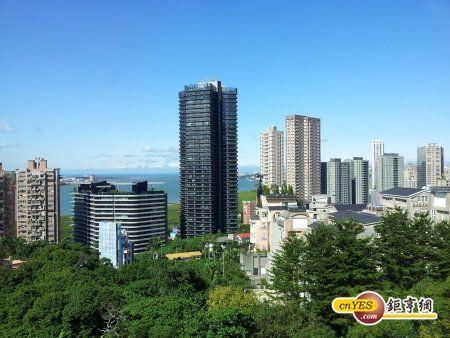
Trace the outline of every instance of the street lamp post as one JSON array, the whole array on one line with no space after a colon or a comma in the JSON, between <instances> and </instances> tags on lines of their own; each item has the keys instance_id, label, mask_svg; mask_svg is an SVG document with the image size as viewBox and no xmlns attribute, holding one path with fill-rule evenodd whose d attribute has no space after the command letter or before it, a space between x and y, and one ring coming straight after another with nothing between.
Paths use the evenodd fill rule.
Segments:
<instances>
[{"instance_id":1,"label":"street lamp post","mask_svg":"<svg viewBox=\"0 0 450 338\"><path fill-rule=\"evenodd\" d=\"M225 246L223 245L221 245L223 251L222 252L222 268L223 276L225 276L225 255L226 251L225 250Z\"/></svg>"}]
</instances>

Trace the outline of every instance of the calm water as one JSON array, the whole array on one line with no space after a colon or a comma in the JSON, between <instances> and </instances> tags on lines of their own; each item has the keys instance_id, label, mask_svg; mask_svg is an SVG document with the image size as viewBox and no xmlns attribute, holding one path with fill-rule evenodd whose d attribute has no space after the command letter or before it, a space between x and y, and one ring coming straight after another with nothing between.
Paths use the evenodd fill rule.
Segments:
<instances>
[{"instance_id":1,"label":"calm water","mask_svg":"<svg viewBox=\"0 0 450 338\"><path fill-rule=\"evenodd\" d=\"M115 174L113 175L97 175L95 176L101 179L106 180L111 183L116 184L119 190L127 191L131 191L131 184L138 181L147 180L149 183L149 187L166 191L168 195L168 203L179 203L179 174L135 174L131 175L127 174ZM65 185L61 187L61 211L62 215L72 215L72 196L71 194L76 187L73 185ZM251 180L243 179L239 179L239 191L251 190L255 189L256 182ZM78 177L83 175L67 175L71 177L74 176Z\"/></svg>"}]
</instances>

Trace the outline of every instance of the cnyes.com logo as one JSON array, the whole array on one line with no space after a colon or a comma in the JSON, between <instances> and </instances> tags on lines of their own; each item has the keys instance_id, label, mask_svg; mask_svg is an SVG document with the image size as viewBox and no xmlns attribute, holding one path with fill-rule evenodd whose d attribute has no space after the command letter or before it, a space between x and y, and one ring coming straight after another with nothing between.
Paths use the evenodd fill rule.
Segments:
<instances>
[{"instance_id":1,"label":"cnyes.com logo","mask_svg":"<svg viewBox=\"0 0 450 338\"><path fill-rule=\"evenodd\" d=\"M347 314L353 314L354 318L360 323L364 325L376 325L384 319L393 320L433 320L437 318L437 314L433 310L433 299L422 297L418 299L409 295L406 299L389 297L387 303L378 293L371 291L366 291L355 297L339 297L334 299L332 303L332 308L336 313Z\"/></svg>"}]
</instances>

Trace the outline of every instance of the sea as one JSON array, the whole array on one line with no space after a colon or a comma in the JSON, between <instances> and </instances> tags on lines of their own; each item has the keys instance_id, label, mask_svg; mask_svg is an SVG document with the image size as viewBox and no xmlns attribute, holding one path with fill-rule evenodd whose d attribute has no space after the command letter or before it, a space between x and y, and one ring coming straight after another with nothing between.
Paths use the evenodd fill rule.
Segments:
<instances>
[{"instance_id":1,"label":"sea","mask_svg":"<svg viewBox=\"0 0 450 338\"><path fill-rule=\"evenodd\" d=\"M118 190L127 191L131 191L132 183L147 180L150 188L167 191L168 197L168 203L179 203L179 174L104 174L106 175L96 174L95 177L100 180L105 180L113 184L117 185ZM72 192L77 188L77 184L67 184L60 187L61 215L73 215L72 202ZM256 189L257 182L253 180L244 178L239 178L238 185L238 191L244 191ZM84 177L87 175L79 174L72 174L63 177Z\"/></svg>"}]
</instances>

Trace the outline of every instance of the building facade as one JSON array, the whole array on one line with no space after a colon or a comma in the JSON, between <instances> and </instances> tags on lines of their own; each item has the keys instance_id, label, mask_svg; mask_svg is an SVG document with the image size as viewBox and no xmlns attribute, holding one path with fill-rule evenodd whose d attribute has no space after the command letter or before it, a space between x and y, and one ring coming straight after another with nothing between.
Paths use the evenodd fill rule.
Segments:
<instances>
[{"instance_id":1,"label":"building facade","mask_svg":"<svg viewBox=\"0 0 450 338\"><path fill-rule=\"evenodd\" d=\"M251 219L250 228L250 242L254 251L259 251L272 252L268 255L272 257L280 247L283 241L289 233L295 234L298 238L310 232L311 230L310 226L312 222L312 217L304 210L300 210L297 205L297 201L295 197L271 196L270 197L262 196L262 207L256 209L256 215Z\"/></svg>"},{"instance_id":2,"label":"building facade","mask_svg":"<svg viewBox=\"0 0 450 338\"><path fill-rule=\"evenodd\" d=\"M327 164L327 188L326 193L331 199L331 203L352 204L367 204L368 202L369 185L368 178L368 161L364 160L360 157L355 157L351 160L342 161L338 158L331 159Z\"/></svg>"},{"instance_id":3,"label":"building facade","mask_svg":"<svg viewBox=\"0 0 450 338\"><path fill-rule=\"evenodd\" d=\"M352 204L367 204L369 200L369 161L365 160L361 157L355 157L351 160L352 166Z\"/></svg>"},{"instance_id":4,"label":"building facade","mask_svg":"<svg viewBox=\"0 0 450 338\"><path fill-rule=\"evenodd\" d=\"M254 216L250 221L250 242L253 248L253 251L261 251L265 252L269 250L269 239L270 223L266 217L257 216L257 217Z\"/></svg>"},{"instance_id":5,"label":"building facade","mask_svg":"<svg viewBox=\"0 0 450 338\"><path fill-rule=\"evenodd\" d=\"M3 236L12 238L16 237L16 218L15 214L16 210L15 204L16 188L16 176L14 171L4 171L3 168L2 163L0 163L0 236Z\"/></svg>"},{"instance_id":6,"label":"building facade","mask_svg":"<svg viewBox=\"0 0 450 338\"><path fill-rule=\"evenodd\" d=\"M16 170L16 215L17 237L23 238L27 241L38 241L59 242L60 238L60 180L59 169L51 169L47 167L47 161L44 159L29 160L27 170Z\"/></svg>"},{"instance_id":7,"label":"building facade","mask_svg":"<svg viewBox=\"0 0 450 338\"><path fill-rule=\"evenodd\" d=\"M321 162L321 189L320 194L326 194L327 192L327 162Z\"/></svg>"},{"instance_id":8,"label":"building facade","mask_svg":"<svg viewBox=\"0 0 450 338\"><path fill-rule=\"evenodd\" d=\"M378 181L378 160L380 156L384 154L384 141L380 140L373 140L372 143L372 189L377 189L376 185Z\"/></svg>"},{"instance_id":9,"label":"building facade","mask_svg":"<svg viewBox=\"0 0 450 338\"><path fill-rule=\"evenodd\" d=\"M256 206L256 202L254 201L243 201L242 203L243 211L242 220L243 224L250 224L250 220L254 215L255 217Z\"/></svg>"},{"instance_id":10,"label":"building facade","mask_svg":"<svg viewBox=\"0 0 450 338\"><path fill-rule=\"evenodd\" d=\"M109 222L120 223L122 228L127 231L129 240L133 242L134 250L136 254L144 252L150 239L154 237L167 237L167 195L165 191L153 190L148 190L146 181L133 184L132 192L117 191L117 187L105 181L86 184L81 184L73 194L74 212L74 240L88 245L95 249L99 249L99 222Z\"/></svg>"},{"instance_id":11,"label":"building facade","mask_svg":"<svg viewBox=\"0 0 450 338\"><path fill-rule=\"evenodd\" d=\"M284 182L284 156L283 133L282 131L278 131L275 126L271 126L268 131L260 132L260 173L262 176L262 180L263 184L269 186L276 185L280 187Z\"/></svg>"},{"instance_id":12,"label":"building facade","mask_svg":"<svg viewBox=\"0 0 450 338\"><path fill-rule=\"evenodd\" d=\"M450 222L450 186L445 187L430 187L431 192L430 207L430 215L431 219L435 222Z\"/></svg>"},{"instance_id":13,"label":"building facade","mask_svg":"<svg viewBox=\"0 0 450 338\"><path fill-rule=\"evenodd\" d=\"M429 187L437 185L437 181L443 177L444 169L444 149L436 143L430 143L430 144L417 148L417 187L420 188L427 186Z\"/></svg>"},{"instance_id":14,"label":"building facade","mask_svg":"<svg viewBox=\"0 0 450 338\"><path fill-rule=\"evenodd\" d=\"M127 230L123 229L121 223L109 222L99 222L99 241L98 250L101 258L105 258L109 259L114 267L120 267L124 265L132 263L133 259L133 243L129 239Z\"/></svg>"},{"instance_id":15,"label":"building facade","mask_svg":"<svg viewBox=\"0 0 450 338\"><path fill-rule=\"evenodd\" d=\"M397 207L407 211L409 217L413 217L419 213L425 213L429 211L429 206L431 194L429 189L416 189L412 188L394 187L381 192L381 203L384 212L394 211Z\"/></svg>"},{"instance_id":16,"label":"building facade","mask_svg":"<svg viewBox=\"0 0 450 338\"><path fill-rule=\"evenodd\" d=\"M404 158L397 153L385 153L378 158L377 175L377 181L376 186L379 191L384 191L396 187L404 187Z\"/></svg>"},{"instance_id":17,"label":"building facade","mask_svg":"<svg viewBox=\"0 0 450 338\"><path fill-rule=\"evenodd\" d=\"M237 89L222 87L220 80L185 86L185 90L179 93L180 127L180 221L182 236L198 236L213 232L234 232L237 228L237 194L238 184L237 161Z\"/></svg>"},{"instance_id":18,"label":"building facade","mask_svg":"<svg viewBox=\"0 0 450 338\"><path fill-rule=\"evenodd\" d=\"M417 188L417 170L416 165L412 162L408 162L404 170L404 187L407 188Z\"/></svg>"},{"instance_id":19,"label":"building facade","mask_svg":"<svg viewBox=\"0 0 450 338\"><path fill-rule=\"evenodd\" d=\"M286 119L286 183L292 186L296 196L304 201L309 201L312 195L319 194L321 189L321 144L320 119L306 116L294 115L288 115Z\"/></svg>"},{"instance_id":20,"label":"building facade","mask_svg":"<svg viewBox=\"0 0 450 338\"><path fill-rule=\"evenodd\" d=\"M352 204L352 198L353 194L352 187L353 189L352 182L352 161L345 161L340 163L340 178L339 176L340 184L340 196L339 203L346 204Z\"/></svg>"},{"instance_id":21,"label":"building facade","mask_svg":"<svg viewBox=\"0 0 450 338\"><path fill-rule=\"evenodd\" d=\"M332 158L327 164L327 189L326 194L330 196L332 203L340 203L341 193L341 183L340 185L341 177L341 159L337 158Z\"/></svg>"}]
</instances>

